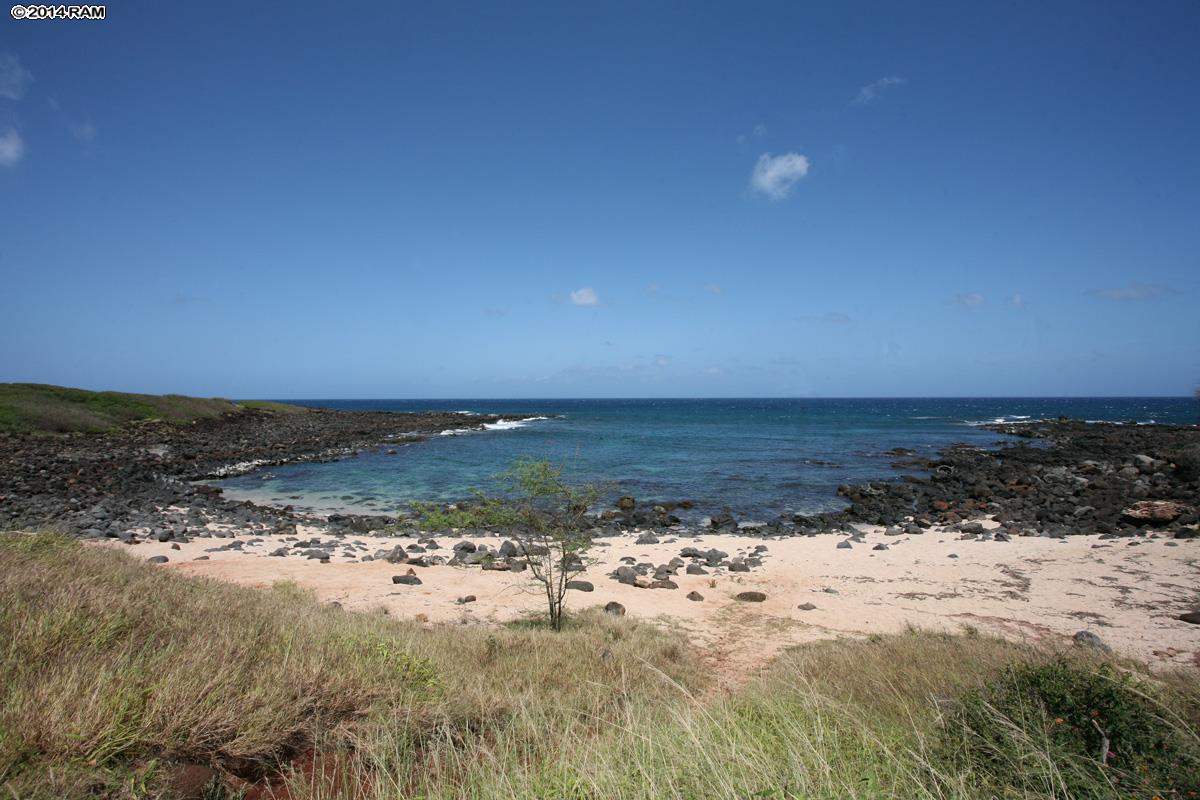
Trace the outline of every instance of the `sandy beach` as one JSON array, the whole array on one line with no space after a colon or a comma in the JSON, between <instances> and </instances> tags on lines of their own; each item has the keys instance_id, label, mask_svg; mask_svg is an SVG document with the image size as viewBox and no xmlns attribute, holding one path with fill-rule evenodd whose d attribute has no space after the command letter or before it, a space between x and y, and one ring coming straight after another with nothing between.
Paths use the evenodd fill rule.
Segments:
<instances>
[{"instance_id":1,"label":"sandy beach","mask_svg":"<svg viewBox=\"0 0 1200 800\"><path fill-rule=\"evenodd\" d=\"M786 646L827 638L898 632L908 626L958 632L971 628L1017 640L1064 641L1080 630L1090 630L1116 651L1158 666L1200 664L1200 627L1175 619L1195 603L1200 569L1197 540L1154 536L1117 539L1083 535L1064 538L1020 537L1009 542L968 539L956 531L934 529L923 535L886 536L882 528L861 526L861 541L840 549L844 536L827 535L766 540L736 535L665 536L659 544L637 545L633 536L599 539L584 579L595 584L593 592L571 591L569 604L574 610L619 601L629 614L683 630L722 675L733 680L766 664ZM412 538L346 537L328 563L297 557L272 557L267 554L297 538L259 535L232 539L197 539L181 544L146 542L132 545L115 542L93 545L121 548L143 558L167 556L166 569L255 587L290 580L314 591L318 598L357 612L378 611L431 623L500 624L541 608L541 600L527 574L442 565L416 568L421 585L394 585L390 577L407 573L409 566L343 556L344 544L364 554L416 541ZM655 564L667 563L688 546L744 555L765 544L764 564L745 574L713 569L706 575L677 574L678 589L645 589L619 583L608 575L627 558ZM764 602L742 602L733 596L749 589L767 594ZM437 535L441 553L448 553L460 536ZM469 541L498 548L503 539L479 536ZM244 541L240 549L219 550L232 541ZM321 531L299 530L299 539ZM704 599L687 599L695 591ZM458 603L469 594L475 601Z\"/></svg>"}]
</instances>

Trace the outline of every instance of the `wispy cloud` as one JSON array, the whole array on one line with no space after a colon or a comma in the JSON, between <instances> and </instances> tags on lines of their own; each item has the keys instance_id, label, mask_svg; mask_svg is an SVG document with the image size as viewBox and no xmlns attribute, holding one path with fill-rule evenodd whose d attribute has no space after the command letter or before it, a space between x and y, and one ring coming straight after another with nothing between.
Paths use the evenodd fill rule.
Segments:
<instances>
[{"instance_id":1,"label":"wispy cloud","mask_svg":"<svg viewBox=\"0 0 1200 800\"><path fill-rule=\"evenodd\" d=\"M11 53L0 54L0 97L15 101L23 98L29 85L33 80L33 76L20 62L16 55Z\"/></svg>"},{"instance_id":2,"label":"wispy cloud","mask_svg":"<svg viewBox=\"0 0 1200 800\"><path fill-rule=\"evenodd\" d=\"M15 128L10 128L0 135L0 166L7 167L15 166L24 157L25 147L23 139Z\"/></svg>"},{"instance_id":3,"label":"wispy cloud","mask_svg":"<svg viewBox=\"0 0 1200 800\"><path fill-rule=\"evenodd\" d=\"M724 293L724 288L716 283L709 283L704 286L705 290L712 294L716 295L720 295Z\"/></svg>"},{"instance_id":4,"label":"wispy cloud","mask_svg":"<svg viewBox=\"0 0 1200 800\"><path fill-rule=\"evenodd\" d=\"M861 87L852 103L862 105L873 102L885 92L889 90L907 83L907 79L899 76L887 76Z\"/></svg>"},{"instance_id":5,"label":"wispy cloud","mask_svg":"<svg viewBox=\"0 0 1200 800\"><path fill-rule=\"evenodd\" d=\"M1015 293L1008 298L1008 304L1019 309L1024 309L1026 306L1026 302L1021 293Z\"/></svg>"},{"instance_id":6,"label":"wispy cloud","mask_svg":"<svg viewBox=\"0 0 1200 800\"><path fill-rule=\"evenodd\" d=\"M73 137L80 142L87 143L94 141L98 133L96 126L89 120L85 120L84 122L71 125L71 132Z\"/></svg>"},{"instance_id":7,"label":"wispy cloud","mask_svg":"<svg viewBox=\"0 0 1200 800\"><path fill-rule=\"evenodd\" d=\"M954 302L959 305L968 308L975 308L981 306L985 301L984 295L977 293L961 293L954 296Z\"/></svg>"},{"instance_id":8,"label":"wispy cloud","mask_svg":"<svg viewBox=\"0 0 1200 800\"><path fill-rule=\"evenodd\" d=\"M752 189L774 201L782 200L788 196L796 183L807 175L810 165L808 158L794 151L776 156L765 153L760 157L753 170L750 183Z\"/></svg>"},{"instance_id":9,"label":"wispy cloud","mask_svg":"<svg viewBox=\"0 0 1200 800\"><path fill-rule=\"evenodd\" d=\"M577 290L571 291L569 297L572 304L579 306L591 307L598 306L600 302L597 294L593 288L589 287L584 287Z\"/></svg>"},{"instance_id":10,"label":"wispy cloud","mask_svg":"<svg viewBox=\"0 0 1200 800\"><path fill-rule=\"evenodd\" d=\"M820 321L830 324L839 325L851 324L852 320L850 316L844 313L838 312L827 312L819 317Z\"/></svg>"},{"instance_id":11,"label":"wispy cloud","mask_svg":"<svg viewBox=\"0 0 1200 800\"><path fill-rule=\"evenodd\" d=\"M661 354L655 354L653 361L654 365L658 367L665 367L669 365L672 359L669 355Z\"/></svg>"},{"instance_id":12,"label":"wispy cloud","mask_svg":"<svg viewBox=\"0 0 1200 800\"><path fill-rule=\"evenodd\" d=\"M1135 282L1125 287L1095 289L1086 293L1094 297L1121 302L1146 300L1173 293L1176 291L1164 285L1139 283Z\"/></svg>"},{"instance_id":13,"label":"wispy cloud","mask_svg":"<svg viewBox=\"0 0 1200 800\"><path fill-rule=\"evenodd\" d=\"M832 325L850 325L854 320L847 314L840 312L826 312L819 314L808 314L797 317L795 321L805 323L820 323Z\"/></svg>"},{"instance_id":14,"label":"wispy cloud","mask_svg":"<svg viewBox=\"0 0 1200 800\"><path fill-rule=\"evenodd\" d=\"M751 136L754 138L761 138L767 135L768 130L765 124L756 124L751 135L742 134L737 137L737 142L740 144L744 144Z\"/></svg>"},{"instance_id":15,"label":"wispy cloud","mask_svg":"<svg viewBox=\"0 0 1200 800\"><path fill-rule=\"evenodd\" d=\"M181 307L192 306L206 302L206 298L187 291L179 291L171 297L170 301L172 305Z\"/></svg>"},{"instance_id":16,"label":"wispy cloud","mask_svg":"<svg viewBox=\"0 0 1200 800\"><path fill-rule=\"evenodd\" d=\"M486 317L500 318L505 317L509 314L509 310L507 308L499 307L486 307L482 310Z\"/></svg>"}]
</instances>

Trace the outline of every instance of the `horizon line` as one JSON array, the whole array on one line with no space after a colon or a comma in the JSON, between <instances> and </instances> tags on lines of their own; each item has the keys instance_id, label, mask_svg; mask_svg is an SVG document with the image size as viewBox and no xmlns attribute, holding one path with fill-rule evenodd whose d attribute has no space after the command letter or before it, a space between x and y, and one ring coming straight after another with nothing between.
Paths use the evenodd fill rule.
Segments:
<instances>
[{"instance_id":1,"label":"horizon line","mask_svg":"<svg viewBox=\"0 0 1200 800\"><path fill-rule=\"evenodd\" d=\"M387 397L370 396L350 397L239 397L234 400L264 400L280 402L355 401L403 401L407 402L428 401L518 401L567 400L588 401L611 400L666 400L689 401L724 400L1189 400L1195 400L1189 395L923 395L855 395L831 396L761 395L698 396L531 396L486 397L448 396L409 396Z\"/></svg>"}]
</instances>

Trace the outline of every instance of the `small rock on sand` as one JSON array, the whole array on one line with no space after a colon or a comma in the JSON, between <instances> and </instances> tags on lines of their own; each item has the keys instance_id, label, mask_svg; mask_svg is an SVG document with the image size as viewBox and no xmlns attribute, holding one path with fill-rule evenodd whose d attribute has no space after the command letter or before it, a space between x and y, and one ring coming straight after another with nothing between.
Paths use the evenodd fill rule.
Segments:
<instances>
[{"instance_id":1,"label":"small rock on sand","mask_svg":"<svg viewBox=\"0 0 1200 800\"><path fill-rule=\"evenodd\" d=\"M1087 630L1082 630L1075 633L1072 638L1077 645L1088 647L1104 652L1111 652L1111 648L1096 634Z\"/></svg>"},{"instance_id":2,"label":"small rock on sand","mask_svg":"<svg viewBox=\"0 0 1200 800\"><path fill-rule=\"evenodd\" d=\"M734 599L745 602L764 602L767 598L765 593L757 591L744 591L736 594Z\"/></svg>"}]
</instances>

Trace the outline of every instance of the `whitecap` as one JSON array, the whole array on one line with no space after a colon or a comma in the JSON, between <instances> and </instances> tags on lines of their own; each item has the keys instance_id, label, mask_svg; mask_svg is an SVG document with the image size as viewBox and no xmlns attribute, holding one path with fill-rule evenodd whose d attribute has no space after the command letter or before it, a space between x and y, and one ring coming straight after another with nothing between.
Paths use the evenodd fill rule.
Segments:
<instances>
[{"instance_id":1,"label":"whitecap","mask_svg":"<svg viewBox=\"0 0 1200 800\"><path fill-rule=\"evenodd\" d=\"M474 429L466 428L461 428L457 429L449 429L441 431L438 435L445 436L451 436L464 434L473 432Z\"/></svg>"},{"instance_id":2,"label":"whitecap","mask_svg":"<svg viewBox=\"0 0 1200 800\"><path fill-rule=\"evenodd\" d=\"M523 427L528 423L534 421L547 420L549 417L541 416L529 417L517 420L509 420L501 419L494 423L484 423L483 428L487 430L509 430Z\"/></svg>"}]
</instances>

